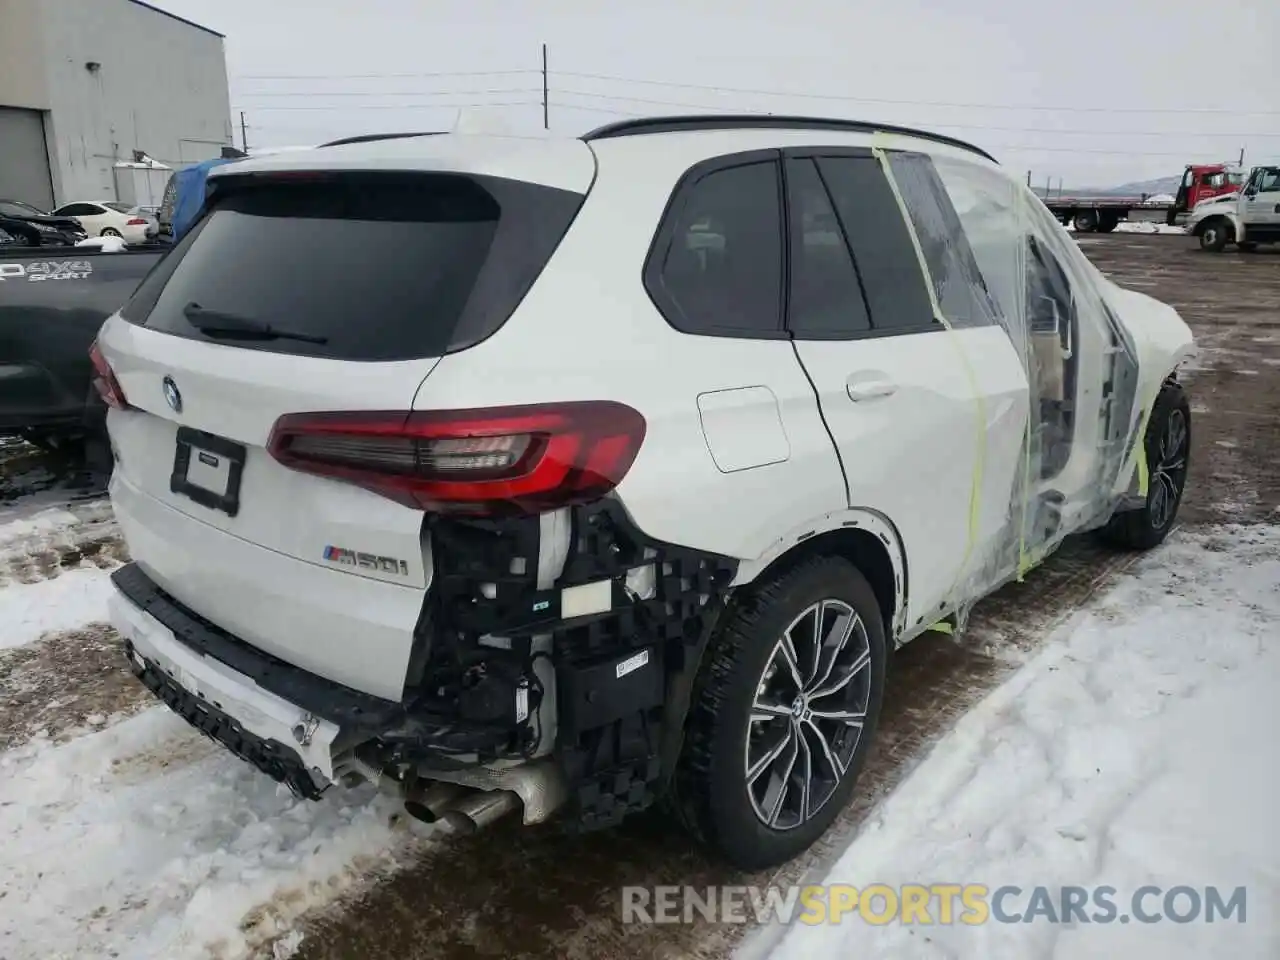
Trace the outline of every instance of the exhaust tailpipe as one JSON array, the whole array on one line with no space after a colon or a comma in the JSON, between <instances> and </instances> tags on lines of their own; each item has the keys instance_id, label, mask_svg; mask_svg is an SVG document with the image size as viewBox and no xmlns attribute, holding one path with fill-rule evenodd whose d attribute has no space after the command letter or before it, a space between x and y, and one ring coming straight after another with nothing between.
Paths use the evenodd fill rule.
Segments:
<instances>
[{"instance_id":1,"label":"exhaust tailpipe","mask_svg":"<svg viewBox=\"0 0 1280 960\"><path fill-rule=\"evenodd\" d=\"M450 808L465 797L467 789L456 784L435 781L424 787L411 790L405 797L403 803L405 811L417 820L429 824L434 824L440 821Z\"/></svg>"},{"instance_id":2,"label":"exhaust tailpipe","mask_svg":"<svg viewBox=\"0 0 1280 960\"><path fill-rule=\"evenodd\" d=\"M519 797L511 791L496 790L471 793L451 807L440 818L456 833L468 835L479 831L520 806Z\"/></svg>"},{"instance_id":3,"label":"exhaust tailpipe","mask_svg":"<svg viewBox=\"0 0 1280 960\"><path fill-rule=\"evenodd\" d=\"M404 794L404 811L422 823L446 825L454 833L472 834L511 812L521 808L523 823L528 824L542 823L564 803L568 795L562 775L553 762L544 760L517 766L496 769L481 767L450 771L419 770L420 780Z\"/></svg>"}]
</instances>

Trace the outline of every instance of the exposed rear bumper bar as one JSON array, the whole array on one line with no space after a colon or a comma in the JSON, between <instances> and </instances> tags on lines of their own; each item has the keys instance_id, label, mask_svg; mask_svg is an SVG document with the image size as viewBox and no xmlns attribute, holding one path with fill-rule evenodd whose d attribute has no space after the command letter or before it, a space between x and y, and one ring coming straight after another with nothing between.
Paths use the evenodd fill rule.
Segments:
<instances>
[{"instance_id":1,"label":"exposed rear bumper bar","mask_svg":"<svg viewBox=\"0 0 1280 960\"><path fill-rule=\"evenodd\" d=\"M334 724L350 734L375 734L402 720L404 713L402 704L358 691L314 674L267 654L203 619L159 588L136 563L130 563L113 573L112 580L118 591L196 656L211 658L244 677L255 686Z\"/></svg>"},{"instance_id":2,"label":"exposed rear bumper bar","mask_svg":"<svg viewBox=\"0 0 1280 960\"><path fill-rule=\"evenodd\" d=\"M268 656L202 620L158 588L136 564L129 564L111 575L116 589L109 602L111 620L125 639L132 667L138 677L176 712L202 731L273 777L306 796L315 797L335 780L334 755L402 717L401 705L345 688Z\"/></svg>"}]
</instances>

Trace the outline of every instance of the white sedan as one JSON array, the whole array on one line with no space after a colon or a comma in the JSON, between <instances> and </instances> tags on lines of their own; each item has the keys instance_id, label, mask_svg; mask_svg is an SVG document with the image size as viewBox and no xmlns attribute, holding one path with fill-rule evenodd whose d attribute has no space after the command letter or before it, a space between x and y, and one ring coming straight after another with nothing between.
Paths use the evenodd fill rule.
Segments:
<instances>
[{"instance_id":1,"label":"white sedan","mask_svg":"<svg viewBox=\"0 0 1280 960\"><path fill-rule=\"evenodd\" d=\"M84 201L65 204L54 211L52 215L72 217L79 221L90 237L120 237L128 243L142 243L154 237L158 230L156 223L131 205L116 201Z\"/></svg>"}]
</instances>

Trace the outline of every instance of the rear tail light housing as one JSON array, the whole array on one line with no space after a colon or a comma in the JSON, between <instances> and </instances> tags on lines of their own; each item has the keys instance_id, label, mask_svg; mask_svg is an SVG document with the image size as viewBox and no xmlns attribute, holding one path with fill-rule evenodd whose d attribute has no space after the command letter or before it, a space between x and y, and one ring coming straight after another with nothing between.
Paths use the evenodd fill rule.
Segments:
<instances>
[{"instance_id":1,"label":"rear tail light housing","mask_svg":"<svg viewBox=\"0 0 1280 960\"><path fill-rule=\"evenodd\" d=\"M89 353L93 369L92 378L92 384L107 405L119 409L126 409L129 405L118 381L95 339L90 348Z\"/></svg>"},{"instance_id":2,"label":"rear tail light housing","mask_svg":"<svg viewBox=\"0 0 1280 960\"><path fill-rule=\"evenodd\" d=\"M579 401L524 406L411 412L309 413L284 415L275 423L267 446L272 457L290 469L353 483L409 506L429 511L484 516L534 513L598 499L613 490L633 465L647 430L641 413L614 401Z\"/></svg>"},{"instance_id":3,"label":"rear tail light housing","mask_svg":"<svg viewBox=\"0 0 1280 960\"><path fill-rule=\"evenodd\" d=\"M126 225L134 226L147 224L147 219L136 217L126 220Z\"/></svg>"}]
</instances>

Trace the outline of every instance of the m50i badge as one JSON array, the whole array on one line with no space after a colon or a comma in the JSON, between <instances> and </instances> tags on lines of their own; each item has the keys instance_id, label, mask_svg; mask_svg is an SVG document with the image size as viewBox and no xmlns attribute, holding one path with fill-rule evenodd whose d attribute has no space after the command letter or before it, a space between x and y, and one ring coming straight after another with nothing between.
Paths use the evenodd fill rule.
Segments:
<instances>
[{"instance_id":1,"label":"m50i badge","mask_svg":"<svg viewBox=\"0 0 1280 960\"><path fill-rule=\"evenodd\" d=\"M396 575L408 576L408 567L406 562L397 558L350 550L327 544L324 550L324 559L328 562Z\"/></svg>"}]
</instances>

